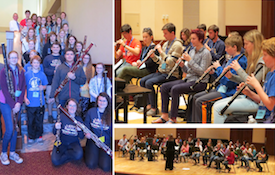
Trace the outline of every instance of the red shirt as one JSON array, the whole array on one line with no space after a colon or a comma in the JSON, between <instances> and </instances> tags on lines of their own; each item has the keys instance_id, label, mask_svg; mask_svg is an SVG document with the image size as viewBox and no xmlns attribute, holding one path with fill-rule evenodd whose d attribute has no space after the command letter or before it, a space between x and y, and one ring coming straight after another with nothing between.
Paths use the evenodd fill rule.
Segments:
<instances>
[{"instance_id":1,"label":"red shirt","mask_svg":"<svg viewBox=\"0 0 275 175\"><path fill-rule=\"evenodd\" d=\"M124 47L122 46L124 45L120 45L120 48L119 48L122 52L123 53L123 57L126 61L127 62L131 64L134 62L137 62L135 61L139 60L141 52L141 48L142 48L140 41L134 38L133 39L132 41L127 41L125 44L129 46L130 43L130 47L133 48L139 48L140 50L140 51L139 55L135 56L134 54L129 51L127 51L127 55L126 56L126 51Z\"/></svg>"},{"instance_id":2,"label":"red shirt","mask_svg":"<svg viewBox=\"0 0 275 175\"><path fill-rule=\"evenodd\" d=\"M20 25L24 27L26 26L26 19L22 19L24 20L21 20Z\"/></svg>"},{"instance_id":3,"label":"red shirt","mask_svg":"<svg viewBox=\"0 0 275 175\"><path fill-rule=\"evenodd\" d=\"M230 152L230 154L227 158L228 164L234 164L235 158L235 156L233 152Z\"/></svg>"}]
</instances>

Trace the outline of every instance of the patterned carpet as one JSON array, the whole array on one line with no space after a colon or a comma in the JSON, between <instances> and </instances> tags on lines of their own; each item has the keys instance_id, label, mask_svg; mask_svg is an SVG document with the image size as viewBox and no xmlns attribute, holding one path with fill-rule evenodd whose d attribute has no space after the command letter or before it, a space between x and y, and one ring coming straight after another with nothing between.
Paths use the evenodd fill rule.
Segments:
<instances>
[{"instance_id":1,"label":"patterned carpet","mask_svg":"<svg viewBox=\"0 0 275 175\"><path fill-rule=\"evenodd\" d=\"M0 163L0 175L54 175L56 174L61 175L78 175L83 174L88 175L109 175L112 173L107 173L98 168L94 170L89 169L85 164L83 158L81 162L75 163L68 163L63 165L59 167L54 167L51 162L50 155L50 151L43 151L41 152L37 152L20 154L20 155L24 160L25 161L21 164L17 164L13 161L7 166L5 166Z\"/></svg>"}]
</instances>

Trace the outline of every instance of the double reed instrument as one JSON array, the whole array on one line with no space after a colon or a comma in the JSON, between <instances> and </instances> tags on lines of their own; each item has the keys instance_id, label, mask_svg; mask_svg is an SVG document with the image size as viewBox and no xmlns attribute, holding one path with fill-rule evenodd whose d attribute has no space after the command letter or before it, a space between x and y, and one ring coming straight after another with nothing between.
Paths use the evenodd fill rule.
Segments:
<instances>
[{"instance_id":1,"label":"double reed instrument","mask_svg":"<svg viewBox=\"0 0 275 175\"><path fill-rule=\"evenodd\" d=\"M107 75L108 71L106 70L105 69L103 73L104 75L104 92L107 93Z\"/></svg>"},{"instance_id":2,"label":"double reed instrument","mask_svg":"<svg viewBox=\"0 0 275 175\"><path fill-rule=\"evenodd\" d=\"M89 51L94 44L92 42L87 49L86 49L81 57L77 59L76 63L73 65L70 72L73 73L75 73L78 68L81 61L84 57ZM66 75L65 79L64 79L56 90L54 96L54 97L58 97L56 96L60 93L63 88L68 82L69 81L69 77L67 76Z\"/></svg>"},{"instance_id":3,"label":"double reed instrument","mask_svg":"<svg viewBox=\"0 0 275 175\"><path fill-rule=\"evenodd\" d=\"M91 131L82 123L78 121L73 117L59 104L58 107L61 111L75 123L78 127L82 129L84 133L89 133L91 136L91 138L99 148L103 149L112 159L112 150L104 143Z\"/></svg>"},{"instance_id":4,"label":"double reed instrument","mask_svg":"<svg viewBox=\"0 0 275 175\"><path fill-rule=\"evenodd\" d=\"M81 50L85 51L87 39L87 35L84 36L83 49Z\"/></svg>"},{"instance_id":5,"label":"double reed instrument","mask_svg":"<svg viewBox=\"0 0 275 175\"><path fill-rule=\"evenodd\" d=\"M246 82L232 97L226 106L220 111L220 115L223 115L225 112L233 102L238 96L238 94L239 96L248 84ZM255 70L255 75L265 66L261 65L262 66L258 67L259 68Z\"/></svg>"},{"instance_id":6,"label":"double reed instrument","mask_svg":"<svg viewBox=\"0 0 275 175\"><path fill-rule=\"evenodd\" d=\"M147 61L152 54L153 53L157 50L156 49L157 45L152 49L150 50L146 56L142 61L141 63L137 68L139 69L141 66L143 64ZM163 41L163 40L158 43L160 45Z\"/></svg>"},{"instance_id":7,"label":"double reed instrument","mask_svg":"<svg viewBox=\"0 0 275 175\"><path fill-rule=\"evenodd\" d=\"M118 41L123 40L124 40L124 38L120 38L122 39L117 40L114 45L116 48L116 46L118 43Z\"/></svg>"},{"instance_id":8,"label":"double reed instrument","mask_svg":"<svg viewBox=\"0 0 275 175\"><path fill-rule=\"evenodd\" d=\"M167 77L165 78L167 79L171 78L170 77L178 67L182 60L181 61L182 57L180 57L177 61L177 62L169 73ZM188 53L189 49L190 51L191 46L189 46L185 52L186 53Z\"/></svg>"},{"instance_id":9,"label":"double reed instrument","mask_svg":"<svg viewBox=\"0 0 275 175\"><path fill-rule=\"evenodd\" d=\"M223 77L226 73L230 71L230 69L227 69L227 70L221 73L219 77L218 77L213 81L214 82L210 84L208 89L204 90L208 93L213 87L216 87L217 83L222 79L220 78L224 78ZM240 61L238 60L245 54L241 54L236 60L236 61Z\"/></svg>"},{"instance_id":10,"label":"double reed instrument","mask_svg":"<svg viewBox=\"0 0 275 175\"><path fill-rule=\"evenodd\" d=\"M194 84L195 85L190 86L190 89L193 90L194 90L195 87L209 74L212 69L215 69L213 68L210 69L201 76ZM220 62L224 57L224 55L221 57L220 57L218 61ZM212 62L211 66L212 66L214 62Z\"/></svg>"}]
</instances>

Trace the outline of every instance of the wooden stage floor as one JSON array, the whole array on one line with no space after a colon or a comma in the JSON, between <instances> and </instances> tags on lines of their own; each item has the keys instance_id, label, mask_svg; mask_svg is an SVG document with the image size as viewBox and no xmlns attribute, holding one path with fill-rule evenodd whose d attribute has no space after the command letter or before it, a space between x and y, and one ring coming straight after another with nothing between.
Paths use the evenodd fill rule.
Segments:
<instances>
[{"instance_id":1,"label":"wooden stage floor","mask_svg":"<svg viewBox=\"0 0 275 175\"><path fill-rule=\"evenodd\" d=\"M195 165L193 160L189 159L187 163L179 162L181 163L174 163L175 168L171 171L172 170L165 170L165 161L162 155L159 156L158 160L154 161L149 161L145 158L142 162L136 156L134 161L129 160L129 155L125 157L119 157L117 151L115 154L115 159L114 168L116 173L120 174L125 174L148 175L163 175L167 174L176 175L180 174L189 175L202 175L225 174L235 174L233 169L228 173L224 170L224 166L222 165L223 170L219 173L215 168L215 163L212 163L212 168L209 169L202 165L202 157L200 160L200 164ZM269 173L267 170L266 166L262 164L264 168L262 173L258 172L258 169L255 169L255 164L250 164L251 169L248 173L245 168L238 168L240 164L235 165L236 175L275 175L275 165L274 156L270 156L268 162ZM189 170L186 169L189 168ZM185 169L182 168L187 168Z\"/></svg>"}]
</instances>

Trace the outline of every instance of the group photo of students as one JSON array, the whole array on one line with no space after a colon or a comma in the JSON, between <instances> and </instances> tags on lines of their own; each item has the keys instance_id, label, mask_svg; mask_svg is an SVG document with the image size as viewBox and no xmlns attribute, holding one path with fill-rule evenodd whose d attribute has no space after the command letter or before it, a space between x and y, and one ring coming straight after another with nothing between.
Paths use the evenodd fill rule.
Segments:
<instances>
[{"instance_id":1,"label":"group photo of students","mask_svg":"<svg viewBox=\"0 0 275 175\"><path fill-rule=\"evenodd\" d=\"M80 173L83 169L85 173L110 174L112 170L112 59L103 55L97 58L94 48L103 49L102 45L98 45L89 33L81 33L81 39L77 31L79 27L87 27L87 23L76 27L74 16L67 16L66 11L49 12L47 16L40 16L27 8L24 12L25 17L19 16L19 12L14 12L9 23L9 33L13 32L14 36L12 44L8 41L2 41L1 50L3 57L0 73L0 116L2 121L0 126L1 131L1 162L3 166L15 166L14 162L18 164L31 164L27 156L33 152L50 151L39 159L48 159L42 164L48 164L49 169L45 166L41 170L48 174L57 173L63 169L55 170L54 167L70 166L69 163L79 167L71 172ZM7 168L0 172L7 174L17 173ZM105 4L93 2L93 6L100 6ZM17 36L21 36L17 43ZM77 29L72 32L72 28ZM25 170L23 174L29 171Z\"/></svg>"},{"instance_id":2,"label":"group photo of students","mask_svg":"<svg viewBox=\"0 0 275 175\"><path fill-rule=\"evenodd\" d=\"M224 33L225 26L220 26L214 23L201 23L193 24L191 29L191 27L175 25L180 21L170 19L157 23L159 25L132 26L131 21L121 18L121 26L116 25L116 33L121 34L121 38L115 42L115 58L117 63L115 75L120 81L124 79L125 85L132 84L136 86L130 86L134 89L137 86L142 87L151 90L145 103L138 93L131 96L128 104L129 108L134 110L129 110L134 118L145 111L150 123L156 124L167 123L165 124L184 123L212 123L216 124L231 123L274 123L275 107L274 87L275 53L275 41L274 34L268 37L263 34L260 29L232 29L226 26L226 36ZM132 119L134 123L139 123L139 120ZM119 114L119 109L115 111ZM138 29L141 31L134 31Z\"/></svg>"},{"instance_id":3,"label":"group photo of students","mask_svg":"<svg viewBox=\"0 0 275 175\"><path fill-rule=\"evenodd\" d=\"M126 128L115 128L116 156L115 163L115 172L118 174L178 174L207 174L224 173L247 174L253 174L259 172L271 173L274 172L274 138L274 129L258 129L202 128L193 129L179 128Z\"/></svg>"}]
</instances>

